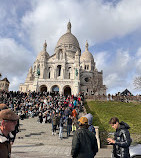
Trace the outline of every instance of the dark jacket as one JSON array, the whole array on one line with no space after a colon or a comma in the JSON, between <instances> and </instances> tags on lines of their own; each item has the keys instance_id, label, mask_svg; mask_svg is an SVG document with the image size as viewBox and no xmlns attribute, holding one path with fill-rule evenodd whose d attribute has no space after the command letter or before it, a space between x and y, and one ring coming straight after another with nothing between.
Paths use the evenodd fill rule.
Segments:
<instances>
[{"instance_id":1,"label":"dark jacket","mask_svg":"<svg viewBox=\"0 0 141 158\"><path fill-rule=\"evenodd\" d=\"M53 125L57 125L57 116L53 116Z\"/></svg>"},{"instance_id":2,"label":"dark jacket","mask_svg":"<svg viewBox=\"0 0 141 158\"><path fill-rule=\"evenodd\" d=\"M113 154L115 158L130 158L129 149L129 147L132 141L130 137L130 134L128 130L130 128L129 125L123 122L121 122L119 127L116 131L114 135L114 140L116 141L113 147Z\"/></svg>"},{"instance_id":3,"label":"dark jacket","mask_svg":"<svg viewBox=\"0 0 141 158\"><path fill-rule=\"evenodd\" d=\"M64 121L62 116L60 119L60 125L58 126L63 127Z\"/></svg>"},{"instance_id":4,"label":"dark jacket","mask_svg":"<svg viewBox=\"0 0 141 158\"><path fill-rule=\"evenodd\" d=\"M69 117L67 120L67 125L72 125L72 119Z\"/></svg>"},{"instance_id":5,"label":"dark jacket","mask_svg":"<svg viewBox=\"0 0 141 158\"><path fill-rule=\"evenodd\" d=\"M10 158L11 152L11 148L10 139L13 137L12 134L8 135L8 137L5 137L2 133L0 129L0 158Z\"/></svg>"},{"instance_id":6,"label":"dark jacket","mask_svg":"<svg viewBox=\"0 0 141 158\"><path fill-rule=\"evenodd\" d=\"M71 154L73 158L93 158L96 154L98 151L97 140L94 134L87 129L88 128L83 127L83 128L78 129L74 134L72 142L72 147Z\"/></svg>"}]
</instances>

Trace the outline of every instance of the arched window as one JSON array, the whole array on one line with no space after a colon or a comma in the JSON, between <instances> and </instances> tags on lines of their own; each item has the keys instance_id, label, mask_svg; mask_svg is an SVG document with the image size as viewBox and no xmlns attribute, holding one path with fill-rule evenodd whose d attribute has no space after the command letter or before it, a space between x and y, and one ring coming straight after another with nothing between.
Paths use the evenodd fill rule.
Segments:
<instances>
[{"instance_id":1,"label":"arched window","mask_svg":"<svg viewBox=\"0 0 141 158\"><path fill-rule=\"evenodd\" d=\"M58 76L61 76L61 65L59 65L57 66Z\"/></svg>"},{"instance_id":2,"label":"arched window","mask_svg":"<svg viewBox=\"0 0 141 158\"><path fill-rule=\"evenodd\" d=\"M68 77L70 80L71 76L71 67L69 67L68 70Z\"/></svg>"},{"instance_id":3,"label":"arched window","mask_svg":"<svg viewBox=\"0 0 141 158\"><path fill-rule=\"evenodd\" d=\"M58 55L58 60L62 60L63 56L62 49L60 49Z\"/></svg>"},{"instance_id":4,"label":"arched window","mask_svg":"<svg viewBox=\"0 0 141 158\"><path fill-rule=\"evenodd\" d=\"M50 78L50 71L49 73L49 80Z\"/></svg>"},{"instance_id":5,"label":"arched window","mask_svg":"<svg viewBox=\"0 0 141 158\"><path fill-rule=\"evenodd\" d=\"M48 72L48 77L50 80L51 74L51 67L49 67Z\"/></svg>"}]
</instances>

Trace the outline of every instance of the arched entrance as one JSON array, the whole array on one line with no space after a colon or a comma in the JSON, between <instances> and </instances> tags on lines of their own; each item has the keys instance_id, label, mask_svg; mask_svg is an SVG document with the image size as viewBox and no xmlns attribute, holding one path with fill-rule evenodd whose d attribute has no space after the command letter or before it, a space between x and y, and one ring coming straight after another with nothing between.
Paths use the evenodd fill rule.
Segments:
<instances>
[{"instance_id":1,"label":"arched entrance","mask_svg":"<svg viewBox=\"0 0 141 158\"><path fill-rule=\"evenodd\" d=\"M59 87L56 85L55 84L52 88L52 92L51 95L53 95L53 96L58 94L59 92Z\"/></svg>"},{"instance_id":2,"label":"arched entrance","mask_svg":"<svg viewBox=\"0 0 141 158\"><path fill-rule=\"evenodd\" d=\"M43 86L40 86L40 92L47 92L47 87L45 85L41 85Z\"/></svg>"},{"instance_id":3,"label":"arched entrance","mask_svg":"<svg viewBox=\"0 0 141 158\"><path fill-rule=\"evenodd\" d=\"M64 96L68 97L66 96L71 95L71 90L70 86L66 86L64 89Z\"/></svg>"}]
</instances>

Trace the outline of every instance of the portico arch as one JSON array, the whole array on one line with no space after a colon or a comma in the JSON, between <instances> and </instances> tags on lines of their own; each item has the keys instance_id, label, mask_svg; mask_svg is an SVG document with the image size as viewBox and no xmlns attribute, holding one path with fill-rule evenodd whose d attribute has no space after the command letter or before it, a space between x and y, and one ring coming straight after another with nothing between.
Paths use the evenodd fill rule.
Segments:
<instances>
[{"instance_id":1,"label":"portico arch","mask_svg":"<svg viewBox=\"0 0 141 158\"><path fill-rule=\"evenodd\" d=\"M47 92L47 86L45 85L41 85L40 88L40 92Z\"/></svg>"},{"instance_id":2,"label":"portico arch","mask_svg":"<svg viewBox=\"0 0 141 158\"><path fill-rule=\"evenodd\" d=\"M68 97L66 96L71 95L71 87L68 85L67 84L64 88L64 96Z\"/></svg>"},{"instance_id":3,"label":"portico arch","mask_svg":"<svg viewBox=\"0 0 141 158\"><path fill-rule=\"evenodd\" d=\"M53 85L51 88L51 95L57 95L59 92L59 86L57 85Z\"/></svg>"}]
</instances>

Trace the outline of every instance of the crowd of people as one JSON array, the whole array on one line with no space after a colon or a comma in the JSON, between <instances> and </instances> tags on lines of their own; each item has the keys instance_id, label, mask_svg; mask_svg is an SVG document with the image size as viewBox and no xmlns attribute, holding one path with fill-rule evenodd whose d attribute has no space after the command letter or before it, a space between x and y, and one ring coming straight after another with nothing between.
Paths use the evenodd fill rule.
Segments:
<instances>
[{"instance_id":1,"label":"crowd of people","mask_svg":"<svg viewBox=\"0 0 141 158\"><path fill-rule=\"evenodd\" d=\"M16 92L11 91L9 92L4 92L4 91L0 93L0 102L6 104L7 106L8 107L19 115L21 120L26 119L30 117L38 117L37 122L42 123L51 123L52 125L52 135L56 135L56 130L58 127L59 131L59 138L62 139L63 137L62 132L63 134L63 127L66 126L67 131L67 135L69 138L71 131L75 131L78 127L78 118L79 112L83 111L83 106L84 98L83 94L79 94L79 95L74 97L73 95L69 96L64 96L57 94L51 93L53 94L48 94L47 92L39 93L34 92L22 93L18 91Z\"/></svg>"},{"instance_id":2,"label":"crowd of people","mask_svg":"<svg viewBox=\"0 0 141 158\"><path fill-rule=\"evenodd\" d=\"M71 154L73 158L93 158L98 151L97 139L96 139L94 126L92 124L92 120L93 118L91 114L88 114L78 119L79 112L83 111L84 97L82 93L77 96L67 96L67 97L60 95L53 95L55 94L50 95L47 93L42 93L30 92L26 93L14 92L4 92L4 91L0 93L0 118L1 122L0 127L0 158L10 158L11 152L11 145L13 144L16 134L18 131L18 119L27 119L30 117L38 117L38 123L50 123L52 126L52 135L56 135L56 129L59 128L59 138L62 139L63 137L63 127L66 126L67 128L67 137L71 136L70 135L71 131L75 131L73 135L72 144ZM114 137L114 139L110 138L107 139L108 143L113 145L113 152L112 157L117 158L129 158L130 156L129 151L129 147L132 141L130 137L130 134L128 130L130 128L127 124L123 122L119 122L119 118L114 117L110 119L109 123L116 131Z\"/></svg>"}]
</instances>

